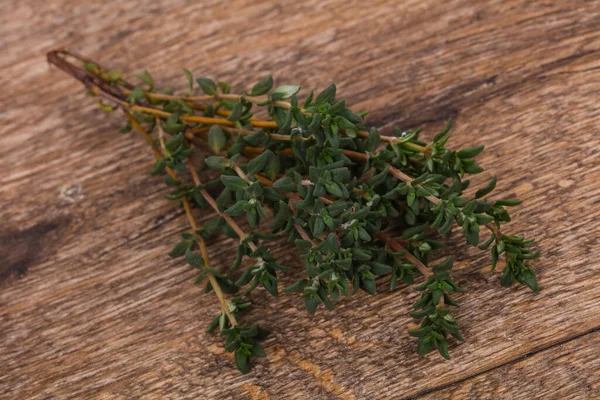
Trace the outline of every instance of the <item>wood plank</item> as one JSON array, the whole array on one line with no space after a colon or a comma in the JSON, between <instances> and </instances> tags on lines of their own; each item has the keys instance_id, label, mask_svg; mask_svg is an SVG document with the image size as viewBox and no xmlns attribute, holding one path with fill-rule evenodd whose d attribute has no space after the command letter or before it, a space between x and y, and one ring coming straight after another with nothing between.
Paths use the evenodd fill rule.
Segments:
<instances>
[{"instance_id":1,"label":"wood plank","mask_svg":"<svg viewBox=\"0 0 600 400\"><path fill-rule=\"evenodd\" d=\"M600 332L596 331L532 355L528 355L517 362L513 362L485 373L418 398L423 400L480 399L530 399L534 398L553 399L593 399L600 398L600 359L599 355L600 343Z\"/></svg>"},{"instance_id":2,"label":"wood plank","mask_svg":"<svg viewBox=\"0 0 600 400\"><path fill-rule=\"evenodd\" d=\"M598 247L600 114L595 100L600 88L600 40L598 4L593 2L471 1L409 1L397 6L375 0L367 9L361 1L249 2L191 2L174 0L127 2L26 1L0 5L0 36L5 44L0 63L0 84L7 95L0 98L0 220L0 280L0 395L9 398L147 397L242 398L376 398L412 396L481 373L600 326L600 266L594 253ZM521 288L500 289L498 275L489 273L489 259L454 237L452 247L461 251L455 276L466 290L458 315L468 343L452 346L451 362L439 362L438 356L417 357L413 340L406 335L407 311L417 296L408 288L375 296L359 295L340 303L337 311L306 317L300 300L286 295L269 304L262 295L249 317L274 331L266 343L268 356L250 375L239 375L217 336L203 334L208 319L218 308L217 301L190 284L194 273L164 256L186 223L183 215L164 199L161 180L146 176L151 157L140 139L117 134L120 118L99 112L76 83L46 66L44 52L63 45L124 70L129 75L146 67L166 86L185 88L181 67L230 81L239 91L269 71L280 82L298 82L308 87L323 87L333 80L349 103L371 111L368 121L382 127L423 125L430 136L449 116L455 119L454 145L488 144L480 163L488 169L477 182L498 174L500 196L518 196L526 201L508 230L536 238L544 256L536 265L543 291L537 296ZM232 240L219 239L209 248L216 265L226 266L231 260ZM275 249L286 263L300 265L286 242Z\"/></svg>"}]
</instances>

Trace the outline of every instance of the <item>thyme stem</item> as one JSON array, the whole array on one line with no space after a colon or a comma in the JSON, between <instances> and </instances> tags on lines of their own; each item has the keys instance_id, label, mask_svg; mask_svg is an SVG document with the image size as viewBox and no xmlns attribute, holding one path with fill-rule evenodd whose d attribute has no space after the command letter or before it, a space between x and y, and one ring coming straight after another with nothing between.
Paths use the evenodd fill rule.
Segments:
<instances>
[{"instance_id":1,"label":"thyme stem","mask_svg":"<svg viewBox=\"0 0 600 400\"><path fill-rule=\"evenodd\" d=\"M210 262L205 242L202 236L196 233L197 227L195 219L192 213L190 205L187 197L182 198L182 203L194 235L198 240L205 266L210 268ZM206 275L221 304L222 311L227 315L232 325L233 326L237 326L237 322L231 311L218 282L214 276L210 273ZM161 151L154 146L151 137L131 115L131 114L125 111L126 116L134 128L143 136L153 149L157 158L162 156ZM170 168L166 166L165 170L173 179L178 180L178 179L174 171Z\"/></svg>"}]
</instances>

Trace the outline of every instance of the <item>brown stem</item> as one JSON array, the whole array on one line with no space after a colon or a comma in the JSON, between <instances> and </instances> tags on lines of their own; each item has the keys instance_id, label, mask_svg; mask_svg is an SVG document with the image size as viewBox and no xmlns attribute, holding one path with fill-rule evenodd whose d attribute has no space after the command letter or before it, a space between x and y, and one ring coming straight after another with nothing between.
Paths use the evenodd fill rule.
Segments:
<instances>
[{"instance_id":1,"label":"brown stem","mask_svg":"<svg viewBox=\"0 0 600 400\"><path fill-rule=\"evenodd\" d=\"M206 267L210 269L210 263L206 246L206 244L202 236L196 233L197 227L188 199L184 196L181 200L194 235L198 240L203 259ZM232 326L237 326L238 324L236 319L229 309L229 304L228 304L218 282L214 276L209 273L207 277L221 304L222 311L227 315ZM153 142L151 137L128 112L125 113L128 119L134 128L144 136L153 149L157 158L162 156L160 150L153 146ZM165 170L175 180L179 181L174 171L170 167L166 167Z\"/></svg>"},{"instance_id":2,"label":"brown stem","mask_svg":"<svg viewBox=\"0 0 600 400\"><path fill-rule=\"evenodd\" d=\"M376 233L377 237L386 243L386 245L396 252L403 252L402 256L415 265L418 270L427 278L432 275L429 269L419 260L396 241L386 234L380 231Z\"/></svg>"},{"instance_id":3,"label":"brown stem","mask_svg":"<svg viewBox=\"0 0 600 400\"><path fill-rule=\"evenodd\" d=\"M245 239L248 236L231 217L220 210L214 198L210 195L206 189L200 189L199 191L201 195L202 195L217 214L225 220L230 226L234 230L241 240ZM193 180L196 186L203 185L195 169L193 161L190 156L188 160L189 169ZM254 245L251 241L250 245L255 251Z\"/></svg>"},{"instance_id":4,"label":"brown stem","mask_svg":"<svg viewBox=\"0 0 600 400\"><path fill-rule=\"evenodd\" d=\"M108 70L95 62L71 52L60 50L47 53L48 62L57 66L89 87L91 85L111 95L112 99L118 98L122 101L130 92L135 87L123 79L120 83L123 87L119 89L110 87L98 76L67 61L65 57L72 57L84 62L93 63L103 70ZM194 102L204 102L222 99L238 101L242 98L253 103L260 103L266 101L268 97L249 96L237 94L222 94L199 96L186 96L162 94L145 91L145 95L149 98L160 100L180 100L191 103L190 106L198 106ZM212 119L208 117L184 116L180 119L186 121L231 126L235 126L235 122L219 119ZM249 121L253 126L263 128L277 128L276 121L267 121L253 118ZM430 149L414 143L407 142L403 144L418 151L425 153ZM274 101L271 105L282 108L292 109L291 103L283 101ZM381 141L391 143L401 142L400 138L389 136L380 136ZM143 107L147 111L138 110L159 116L155 111L161 111L148 107ZM357 135L361 137L368 137L370 132L358 130ZM308 114L304 109L300 108L301 113ZM136 111L132 106L130 111ZM228 116L228 114L220 113L221 115Z\"/></svg>"},{"instance_id":5,"label":"brown stem","mask_svg":"<svg viewBox=\"0 0 600 400\"><path fill-rule=\"evenodd\" d=\"M253 182L254 181L250 180L246 173L235 163L233 163L229 160L232 165L238 176L245 180L247 183L252 184ZM294 225L296 229L302 238L314 244L302 226L297 223L294 224ZM268 181L272 186L272 182L268 179L262 177L263 181ZM291 203L291 198L290 201Z\"/></svg>"},{"instance_id":6,"label":"brown stem","mask_svg":"<svg viewBox=\"0 0 600 400\"><path fill-rule=\"evenodd\" d=\"M200 248L205 264L206 268L211 268L206 244L202 235L196 234L197 227L188 199L184 196L182 199L182 203L195 236L198 240ZM228 317L231 325L235 327L238 323L234 315L230 311L228 302L226 300L218 282L214 276L208 272L207 277L221 304L223 310Z\"/></svg>"}]
</instances>

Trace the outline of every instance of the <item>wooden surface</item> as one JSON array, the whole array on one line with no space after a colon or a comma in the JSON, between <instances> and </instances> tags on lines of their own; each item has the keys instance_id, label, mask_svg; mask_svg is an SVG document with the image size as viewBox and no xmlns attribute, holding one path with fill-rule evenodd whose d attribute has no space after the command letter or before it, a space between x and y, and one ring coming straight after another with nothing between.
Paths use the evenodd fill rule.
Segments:
<instances>
[{"instance_id":1,"label":"wooden surface","mask_svg":"<svg viewBox=\"0 0 600 400\"><path fill-rule=\"evenodd\" d=\"M466 399L600 399L600 200L600 3L596 1L432 1L382 2L309 0L300 2L147 0L136 2L109 1L25 0L0 3L0 205L0 398L13 399L80 398L309 399L378 399L383 398ZM467 343L451 346L452 361L440 362L439 355L416 356L415 341L407 336L408 310L416 296L408 287L373 297L362 294L341 302L336 311L307 316L299 299L285 295L270 304L262 297L249 316L274 331L266 343L267 356L249 375L238 374L219 337L203 333L209 318L219 309L216 299L192 285L193 271L165 255L187 223L181 211L165 200L162 180L147 175L152 156L141 139L116 132L123 119L99 111L77 82L45 64L45 51L64 46L122 70L129 76L147 67L164 86L185 89L181 68L230 81L239 92L269 71L280 82L320 88L335 80L340 94L356 109L370 109L369 122L383 128L423 126L428 138L450 117L454 118L453 145L487 144L479 163L487 169L477 182L499 175L498 196L517 196L525 201L506 231L535 238L544 256L535 264L542 291L537 295L521 287L501 288L487 256L453 239L458 255L456 278L465 289L457 315ZM233 241L220 239L209 248L217 266L231 261ZM281 243L276 252L288 263L300 265L288 244Z\"/></svg>"}]
</instances>

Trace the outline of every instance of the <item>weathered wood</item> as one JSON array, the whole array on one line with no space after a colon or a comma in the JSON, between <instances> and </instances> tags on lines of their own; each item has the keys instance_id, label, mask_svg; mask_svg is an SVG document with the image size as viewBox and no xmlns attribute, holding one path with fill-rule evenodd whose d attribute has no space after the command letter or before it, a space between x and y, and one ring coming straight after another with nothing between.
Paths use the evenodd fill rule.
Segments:
<instances>
[{"instance_id":1,"label":"weathered wood","mask_svg":"<svg viewBox=\"0 0 600 400\"><path fill-rule=\"evenodd\" d=\"M555 396L576 398L581 392L595 396L597 364L589 357L600 356L596 336L587 335L559 347L555 345L600 327L600 267L595 250L599 249L600 112L596 102L600 88L600 8L596 2L461 1L411 1L396 5L389 2L332 1L278 2L257 1L211 2L160 1L81 3L29 0L1 3L0 100L0 221L0 396L8 398L296 398L401 398L424 395L442 397L447 384L456 397L481 394L489 387L500 398L530 398L536 387L527 384L520 394L518 376L497 384L496 373L506 368L553 382L551 355L574 351L560 360L560 370L578 370L592 388L587 392L568 384ZM367 121L378 126L423 127L430 136L450 116L457 122L452 141L457 147L477 143L489 145L480 160L486 171L474 184L498 174L499 196L517 196L525 201L507 230L536 238L544 255L536 265L542 290L538 296L522 288L501 289L498 273L489 273L489 258L454 238L450 245L463 251L457 263L456 277L466 290L458 315L467 343L451 346L452 361L439 363L438 356L417 357L414 340L407 336L408 310L416 296L408 287L373 297L362 294L339 303L338 310L307 317L300 300L286 295L271 303L260 300L249 316L274 331L266 343L267 358L245 377L236 372L220 338L202 333L219 304L191 284L193 272L164 256L186 224L183 214L163 199L163 182L146 174L152 157L140 139L116 133L121 117L100 112L83 94L80 85L45 64L45 52L58 47L68 47L131 74L147 67L164 86L186 87L181 68L229 81L240 91L270 71L279 83L290 82L321 88L335 80L339 91L355 108L372 110ZM220 239L209 248L216 265L226 265L232 258L230 240ZM301 265L285 242L276 249L287 263ZM530 363L516 360L539 350Z\"/></svg>"},{"instance_id":2,"label":"weathered wood","mask_svg":"<svg viewBox=\"0 0 600 400\"><path fill-rule=\"evenodd\" d=\"M532 355L527 354L517 361L513 362L489 372L467 379L451 386L422 397L423 400L435 400L466 399L482 400L487 399L530 399L535 398L550 399L595 399L600 398L600 359L597 348L600 348L600 332L596 331Z\"/></svg>"}]
</instances>

